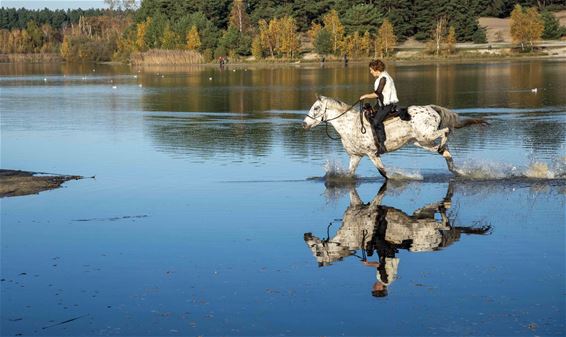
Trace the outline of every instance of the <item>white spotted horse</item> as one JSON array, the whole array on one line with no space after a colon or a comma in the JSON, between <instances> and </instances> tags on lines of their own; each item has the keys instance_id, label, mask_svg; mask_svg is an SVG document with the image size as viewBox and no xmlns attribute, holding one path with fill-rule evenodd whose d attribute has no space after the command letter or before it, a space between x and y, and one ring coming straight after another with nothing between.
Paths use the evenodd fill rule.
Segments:
<instances>
[{"instance_id":1,"label":"white spotted horse","mask_svg":"<svg viewBox=\"0 0 566 337\"><path fill-rule=\"evenodd\" d=\"M455 175L461 174L454 166L453 160L446 143L449 135L452 130L475 124L488 125L489 123L481 118L460 119L456 113L446 108L435 105L428 105L424 106L410 106L407 111L411 118L408 122L398 117L385 120L384 125L386 137L385 146L387 152L393 152L410 143L432 152L441 154L445 158L449 170ZM361 159L367 155L384 178L388 178L374 141L373 130L369 121L364 118L360 118L360 111L345 103L328 97L318 96L318 98L303 121L303 128L308 130L324 122L330 123L340 136L343 145L350 158L349 163L349 174L353 177Z\"/></svg>"}]
</instances>

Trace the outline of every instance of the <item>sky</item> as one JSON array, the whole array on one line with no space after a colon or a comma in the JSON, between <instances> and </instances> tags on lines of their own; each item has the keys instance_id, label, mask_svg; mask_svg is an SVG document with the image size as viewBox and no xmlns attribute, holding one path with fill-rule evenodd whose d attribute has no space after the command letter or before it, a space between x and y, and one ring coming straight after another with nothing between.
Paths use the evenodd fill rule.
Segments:
<instances>
[{"instance_id":1,"label":"sky","mask_svg":"<svg viewBox=\"0 0 566 337\"><path fill-rule=\"evenodd\" d=\"M51 9L75 9L80 8L84 9L95 8L107 8L107 6L103 0L0 0L0 7L15 8L38 9L48 8Z\"/></svg>"}]
</instances>

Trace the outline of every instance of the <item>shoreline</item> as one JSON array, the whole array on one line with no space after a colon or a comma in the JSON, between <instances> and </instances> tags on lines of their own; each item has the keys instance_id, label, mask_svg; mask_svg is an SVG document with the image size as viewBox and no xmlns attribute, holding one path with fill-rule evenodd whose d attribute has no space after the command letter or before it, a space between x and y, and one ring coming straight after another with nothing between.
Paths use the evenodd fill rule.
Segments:
<instances>
[{"instance_id":1,"label":"shoreline","mask_svg":"<svg viewBox=\"0 0 566 337\"><path fill-rule=\"evenodd\" d=\"M469 43L463 43L457 48L458 52L452 55L435 56L427 53L424 46L398 46L396 56L381 58L389 62L400 63L454 63L472 61L479 63L487 61L523 60L542 59L566 59L566 42L559 41L545 42L541 43L538 51L525 53L515 52L516 48L507 42L495 44L470 45ZM197 63L175 63L167 62L165 58L160 62L149 64L135 64L131 62L126 63L115 61L93 62L67 62L60 57L56 57L52 54L0 54L0 64L98 64L116 66L146 67L161 66L179 67L192 66L220 66L216 61ZM304 53L300 59L267 59L256 60L249 57L239 59L225 64L226 67L247 65L296 65L307 64L331 65L344 64L342 57L331 55L326 57L326 61L321 64L319 55L314 53ZM363 57L348 60L348 64L367 63L374 57Z\"/></svg>"}]
</instances>

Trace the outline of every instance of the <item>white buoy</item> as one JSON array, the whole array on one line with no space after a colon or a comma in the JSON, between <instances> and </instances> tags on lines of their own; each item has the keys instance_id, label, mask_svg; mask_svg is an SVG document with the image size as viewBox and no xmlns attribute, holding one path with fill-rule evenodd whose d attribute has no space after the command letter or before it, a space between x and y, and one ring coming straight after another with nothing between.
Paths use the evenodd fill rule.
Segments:
<instances>
[{"instance_id":1,"label":"white buoy","mask_svg":"<svg viewBox=\"0 0 566 337\"><path fill-rule=\"evenodd\" d=\"M115 86L112 86L113 89L117 89L117 86L113 85Z\"/></svg>"},{"instance_id":2,"label":"white buoy","mask_svg":"<svg viewBox=\"0 0 566 337\"><path fill-rule=\"evenodd\" d=\"M142 86L142 84L137 85L141 88Z\"/></svg>"},{"instance_id":3,"label":"white buoy","mask_svg":"<svg viewBox=\"0 0 566 337\"><path fill-rule=\"evenodd\" d=\"M209 77L209 80L212 80L212 77Z\"/></svg>"},{"instance_id":4,"label":"white buoy","mask_svg":"<svg viewBox=\"0 0 566 337\"><path fill-rule=\"evenodd\" d=\"M47 80L47 78L46 78L43 79L45 83Z\"/></svg>"},{"instance_id":5,"label":"white buoy","mask_svg":"<svg viewBox=\"0 0 566 337\"><path fill-rule=\"evenodd\" d=\"M538 92L538 89L537 88L533 88L532 90L531 88L531 92L536 93Z\"/></svg>"}]
</instances>

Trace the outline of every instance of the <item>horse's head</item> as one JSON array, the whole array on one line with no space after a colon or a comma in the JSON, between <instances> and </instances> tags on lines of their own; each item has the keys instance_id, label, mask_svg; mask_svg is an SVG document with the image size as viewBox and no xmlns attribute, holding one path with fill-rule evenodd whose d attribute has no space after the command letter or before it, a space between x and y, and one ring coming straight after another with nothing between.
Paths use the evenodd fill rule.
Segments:
<instances>
[{"instance_id":1,"label":"horse's head","mask_svg":"<svg viewBox=\"0 0 566 337\"><path fill-rule=\"evenodd\" d=\"M313 254L318 263L319 267L331 265L334 262L341 260L345 257L352 255L352 251L347 247L341 245L340 243L327 240L322 240L315 236L310 233L304 233L304 240L307 245Z\"/></svg>"},{"instance_id":2,"label":"horse's head","mask_svg":"<svg viewBox=\"0 0 566 337\"><path fill-rule=\"evenodd\" d=\"M318 96L317 95L317 99L310 109L302 124L303 128L307 130L316 126L326 119L326 115L327 105L324 101L324 97Z\"/></svg>"}]
</instances>

